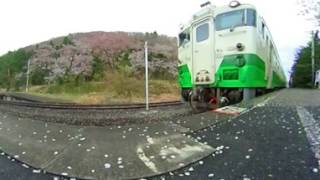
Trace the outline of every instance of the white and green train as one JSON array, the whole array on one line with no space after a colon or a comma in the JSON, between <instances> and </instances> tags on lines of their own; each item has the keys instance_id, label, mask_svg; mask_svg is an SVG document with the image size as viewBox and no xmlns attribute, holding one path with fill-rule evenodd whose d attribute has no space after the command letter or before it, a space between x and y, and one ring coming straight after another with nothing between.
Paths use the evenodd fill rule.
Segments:
<instances>
[{"instance_id":1,"label":"white and green train","mask_svg":"<svg viewBox=\"0 0 320 180\"><path fill-rule=\"evenodd\" d=\"M236 1L232 1L228 6L216 7L208 3L197 13L193 15L191 21L181 27L178 40L179 47L178 54L179 62L178 69L179 75L178 79L182 90L182 97L186 100L209 104L215 104L231 102L238 102L243 99L247 99L271 89L286 87L286 78L280 63L279 56L269 31L264 20L259 14L253 5L245 4L241 4Z\"/></svg>"}]
</instances>

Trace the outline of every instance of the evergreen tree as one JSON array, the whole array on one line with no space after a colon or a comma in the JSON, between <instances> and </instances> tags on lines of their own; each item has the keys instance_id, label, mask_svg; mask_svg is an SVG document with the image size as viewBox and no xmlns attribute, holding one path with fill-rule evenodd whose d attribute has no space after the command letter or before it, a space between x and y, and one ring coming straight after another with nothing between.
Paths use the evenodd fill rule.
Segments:
<instances>
[{"instance_id":1,"label":"evergreen tree","mask_svg":"<svg viewBox=\"0 0 320 180\"><path fill-rule=\"evenodd\" d=\"M297 52L291 71L291 83L292 87L307 88L309 88L313 86L312 78L311 51L311 43L310 41L306 47L304 47L300 48ZM319 70L320 68L320 40L317 33L315 37L315 71Z\"/></svg>"}]
</instances>

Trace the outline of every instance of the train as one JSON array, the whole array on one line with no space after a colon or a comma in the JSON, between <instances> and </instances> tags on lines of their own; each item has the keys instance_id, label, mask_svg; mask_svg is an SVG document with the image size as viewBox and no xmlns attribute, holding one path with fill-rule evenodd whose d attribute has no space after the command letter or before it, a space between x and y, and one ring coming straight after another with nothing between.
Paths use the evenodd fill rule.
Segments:
<instances>
[{"instance_id":1,"label":"train","mask_svg":"<svg viewBox=\"0 0 320 180\"><path fill-rule=\"evenodd\" d=\"M222 106L250 99L275 89L285 88L287 84L287 80L281 64L278 52L267 25L265 21L254 6L250 4L243 4L238 1L231 1L228 5L216 7L209 2L201 5L201 10L193 15L189 22L180 26L180 30L178 36L178 79L181 90L181 94L183 99L190 102L190 104L195 111L201 111L209 108L213 109Z\"/></svg>"}]
</instances>

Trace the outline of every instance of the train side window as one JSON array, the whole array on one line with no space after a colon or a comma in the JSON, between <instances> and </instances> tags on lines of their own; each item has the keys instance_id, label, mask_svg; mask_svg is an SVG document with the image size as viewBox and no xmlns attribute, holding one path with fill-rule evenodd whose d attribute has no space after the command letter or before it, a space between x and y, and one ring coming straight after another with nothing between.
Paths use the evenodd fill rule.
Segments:
<instances>
[{"instance_id":1,"label":"train side window","mask_svg":"<svg viewBox=\"0 0 320 180\"><path fill-rule=\"evenodd\" d=\"M190 36L189 32L183 32L179 34L179 46L183 46L181 45L186 44L190 41Z\"/></svg>"},{"instance_id":2,"label":"train side window","mask_svg":"<svg viewBox=\"0 0 320 180\"><path fill-rule=\"evenodd\" d=\"M262 34L263 39L264 38L265 32L265 25L262 21L261 28L262 33L261 31Z\"/></svg>"},{"instance_id":3,"label":"train side window","mask_svg":"<svg viewBox=\"0 0 320 180\"><path fill-rule=\"evenodd\" d=\"M272 42L270 49L270 50L274 52L274 46Z\"/></svg>"},{"instance_id":4,"label":"train side window","mask_svg":"<svg viewBox=\"0 0 320 180\"><path fill-rule=\"evenodd\" d=\"M209 35L209 25L210 24L207 23L203 24L197 27L196 32L196 40L197 42L201 42L207 39L208 39Z\"/></svg>"}]
</instances>

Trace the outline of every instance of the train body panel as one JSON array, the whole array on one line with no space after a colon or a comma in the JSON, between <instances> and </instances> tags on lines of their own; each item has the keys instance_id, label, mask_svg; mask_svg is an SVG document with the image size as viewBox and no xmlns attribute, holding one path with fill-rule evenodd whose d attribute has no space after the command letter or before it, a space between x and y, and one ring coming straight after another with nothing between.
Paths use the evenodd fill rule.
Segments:
<instances>
[{"instance_id":1,"label":"train body panel","mask_svg":"<svg viewBox=\"0 0 320 180\"><path fill-rule=\"evenodd\" d=\"M264 21L253 6L249 5L241 5L234 8L229 6L219 7L206 7L194 16L192 20L183 28L179 37L179 81L181 88L192 88L206 85L210 87L223 88L266 88L285 87L286 83L286 79L280 63L278 54L269 31ZM237 20L244 23L237 24ZM187 40L184 36L188 37Z\"/></svg>"},{"instance_id":2,"label":"train body panel","mask_svg":"<svg viewBox=\"0 0 320 180\"><path fill-rule=\"evenodd\" d=\"M264 90L278 88L286 87L286 78L281 65L279 56L270 32L264 20L259 14L254 6L247 4L241 4L235 1L235 5L224 6L220 7L210 6L205 7L195 14L189 22L181 28L178 44L179 42L178 56L179 60L178 69L179 74L178 78L184 99L187 100L193 95L195 99L208 102L221 96L225 96L225 99L236 99L243 98L246 91Z\"/></svg>"}]
</instances>

